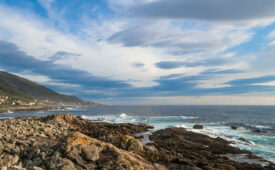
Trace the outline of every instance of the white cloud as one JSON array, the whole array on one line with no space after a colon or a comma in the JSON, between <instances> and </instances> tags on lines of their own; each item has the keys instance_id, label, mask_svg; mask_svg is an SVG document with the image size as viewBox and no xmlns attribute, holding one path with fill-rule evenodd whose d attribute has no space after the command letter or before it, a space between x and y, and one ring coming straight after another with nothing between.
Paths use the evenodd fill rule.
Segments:
<instances>
[{"instance_id":1,"label":"white cloud","mask_svg":"<svg viewBox=\"0 0 275 170\"><path fill-rule=\"evenodd\" d=\"M15 10L4 6L0 6L0 39L4 40L8 40L14 43L24 52L38 59L45 60L49 60L51 56L60 51L71 53L80 54L77 58L61 58L55 62L60 64L64 64L73 68L87 71L96 76L105 77L109 77L113 79L126 81L138 87L145 87L158 85L154 80L162 76L166 76L172 74L180 74L184 76L197 75L206 70L211 69L241 69L245 70L249 67L247 62L241 58L237 58L237 63L226 63L222 66L194 67L182 67L170 70L164 70L156 67L155 63L162 61L197 61L225 56L234 58L234 53L225 53L224 51L229 48L250 40L254 33L250 30L255 26L261 26L269 22L265 20L257 21L230 23L196 22L195 26L191 29L186 26L188 22L184 20L178 21L177 25L174 24L176 20L155 20L152 24L151 20L120 18L105 19L103 16L100 21L94 21L93 19L85 17L81 18L83 24L81 29L75 34L58 30L52 23L52 19L62 23L65 21L57 17L58 13L51 7L52 0L50 1L41 1L41 3L51 14L49 19L43 19L23 11ZM248 76L241 73L235 76L231 75L210 78L207 80L200 82L200 88L215 87L224 87L223 82L238 78ZM114 8L122 5L124 9L137 4L136 1L130 1L121 0L117 1L109 1ZM140 44L133 46L122 46L129 41L135 41L140 37ZM120 43L111 43L107 40L110 36L120 34L116 40ZM137 69L131 65L136 62L142 62L144 65L143 69ZM38 80L42 77L38 77L31 80ZM175 55L178 51L183 53ZM121 38L124 33L125 39ZM149 2L142 1L141 3Z\"/></svg>"},{"instance_id":2,"label":"white cloud","mask_svg":"<svg viewBox=\"0 0 275 170\"><path fill-rule=\"evenodd\" d=\"M163 105L161 104L170 105L274 105L275 101L275 97L273 96L262 96L258 94L249 96L217 96L219 95L211 96L189 96L167 97L146 97L134 98L136 97L130 98L122 98L119 100L112 98L97 101L107 104L115 104L113 105L130 104L134 103L137 105Z\"/></svg>"},{"instance_id":3,"label":"white cloud","mask_svg":"<svg viewBox=\"0 0 275 170\"><path fill-rule=\"evenodd\" d=\"M269 46L275 46L275 41L273 41L269 43Z\"/></svg>"},{"instance_id":4,"label":"white cloud","mask_svg":"<svg viewBox=\"0 0 275 170\"><path fill-rule=\"evenodd\" d=\"M275 86L275 81L269 81L271 82L260 83L250 84L252 85L265 86Z\"/></svg>"},{"instance_id":5,"label":"white cloud","mask_svg":"<svg viewBox=\"0 0 275 170\"><path fill-rule=\"evenodd\" d=\"M268 38L275 38L275 30L273 31L270 33L269 32Z\"/></svg>"}]
</instances>

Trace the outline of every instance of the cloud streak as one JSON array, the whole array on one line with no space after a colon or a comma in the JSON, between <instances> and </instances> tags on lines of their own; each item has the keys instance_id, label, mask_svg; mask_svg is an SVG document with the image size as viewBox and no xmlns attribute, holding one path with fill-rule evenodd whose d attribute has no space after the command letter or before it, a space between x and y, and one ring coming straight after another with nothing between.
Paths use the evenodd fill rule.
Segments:
<instances>
[{"instance_id":1,"label":"cloud streak","mask_svg":"<svg viewBox=\"0 0 275 170\"><path fill-rule=\"evenodd\" d=\"M119 0L94 1L84 0L77 3L73 0L64 1L48 0L23 3L0 2L0 66L2 70L33 78L39 82L59 92L77 95L86 99L95 99L112 98L118 100L124 98L182 96L225 95L247 95L251 93L258 93L265 94L274 92L273 80L274 68L274 35L275 25L271 24L274 20L275 2L271 0L244 0L240 1L230 0L151 0L131 1Z\"/></svg>"},{"instance_id":2,"label":"cloud streak","mask_svg":"<svg viewBox=\"0 0 275 170\"><path fill-rule=\"evenodd\" d=\"M115 89L128 88L132 86L122 81L118 81L110 79L110 78L94 76L87 72L80 70L74 69L64 65L56 64L51 60L45 61L36 59L33 57L26 54L18 49L16 45L4 41L0 41L0 57L1 61L0 63L0 67L11 72L20 73L25 73L43 75L48 77L52 80L62 83L79 85L83 88L94 89ZM62 54L67 54L69 53L62 52ZM77 89L80 90L82 89Z\"/></svg>"},{"instance_id":3,"label":"cloud streak","mask_svg":"<svg viewBox=\"0 0 275 170\"><path fill-rule=\"evenodd\" d=\"M264 0L260 1L256 0L243 0L241 1L231 0L177 0L162 0L149 3L147 3L134 7L127 11L131 16L140 17L159 18L182 19L193 19L197 20L218 21L227 21L250 20L268 18L275 16L275 2L272 0Z\"/></svg>"}]
</instances>

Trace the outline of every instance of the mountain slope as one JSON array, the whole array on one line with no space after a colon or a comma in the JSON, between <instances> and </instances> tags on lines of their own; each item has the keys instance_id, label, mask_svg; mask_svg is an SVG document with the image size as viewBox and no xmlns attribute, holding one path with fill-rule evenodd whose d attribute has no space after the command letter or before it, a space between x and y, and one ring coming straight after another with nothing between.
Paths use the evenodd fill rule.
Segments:
<instances>
[{"instance_id":1,"label":"mountain slope","mask_svg":"<svg viewBox=\"0 0 275 170\"><path fill-rule=\"evenodd\" d=\"M1 84L0 85L0 96L9 96L11 98L20 100L24 101L29 102L35 99L33 99L33 98L17 91L17 90L10 88L7 87Z\"/></svg>"},{"instance_id":2,"label":"mountain slope","mask_svg":"<svg viewBox=\"0 0 275 170\"><path fill-rule=\"evenodd\" d=\"M76 97L69 96L57 93L47 88L36 83L26 79L6 72L0 71L0 84L2 84L1 88L2 87L7 89L5 90L11 91L14 93L20 94L21 96L30 97L39 100L47 100L56 102L71 103L75 103L84 102Z\"/></svg>"}]
</instances>

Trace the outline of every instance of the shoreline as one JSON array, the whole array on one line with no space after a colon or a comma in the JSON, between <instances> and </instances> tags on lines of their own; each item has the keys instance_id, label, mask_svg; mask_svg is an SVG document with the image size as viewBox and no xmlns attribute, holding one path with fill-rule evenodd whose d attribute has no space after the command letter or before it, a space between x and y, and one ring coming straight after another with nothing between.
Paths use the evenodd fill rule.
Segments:
<instances>
[{"instance_id":1,"label":"shoreline","mask_svg":"<svg viewBox=\"0 0 275 170\"><path fill-rule=\"evenodd\" d=\"M259 159L259 157L248 151L243 150L230 146L230 142L220 138L212 138L206 135L188 131L183 128L168 128L155 131L147 136L149 140L147 143L142 143L141 137L137 134L148 133L153 127L143 124L138 124L122 123L116 124L104 122L95 122L70 115L71 114L57 114L44 117L18 118L0 119L0 143L0 167L4 167L21 166L21 168L31 168L38 167L44 169L51 169L55 167L61 167L69 169L89 169L102 168L111 169L126 166L126 169L164 169L235 169L275 169L274 163L261 159L267 166L262 166L251 161L251 163L234 161L224 156L230 154L234 155L247 154L249 159L254 160ZM8 155L4 157L1 153Z\"/></svg>"},{"instance_id":2,"label":"shoreline","mask_svg":"<svg viewBox=\"0 0 275 170\"><path fill-rule=\"evenodd\" d=\"M46 111L56 109L65 109L69 107L86 106L103 106L100 104L74 104L76 105L73 104L69 105L51 105L41 106L25 107L24 106L20 107L11 107L13 106L6 108L0 108L0 114L5 113L7 113L9 111L13 111L11 112L18 111Z\"/></svg>"},{"instance_id":3,"label":"shoreline","mask_svg":"<svg viewBox=\"0 0 275 170\"><path fill-rule=\"evenodd\" d=\"M41 111L53 109L58 108L58 106L37 106L35 107L19 107L15 108L13 107L2 109L1 107L0 111L0 115L2 113L5 113L9 111Z\"/></svg>"}]
</instances>

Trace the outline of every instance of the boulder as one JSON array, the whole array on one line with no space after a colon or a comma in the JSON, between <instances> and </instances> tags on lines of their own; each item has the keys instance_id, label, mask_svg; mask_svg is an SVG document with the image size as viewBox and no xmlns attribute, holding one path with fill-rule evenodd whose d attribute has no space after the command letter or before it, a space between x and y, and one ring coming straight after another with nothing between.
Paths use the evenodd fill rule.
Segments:
<instances>
[{"instance_id":1,"label":"boulder","mask_svg":"<svg viewBox=\"0 0 275 170\"><path fill-rule=\"evenodd\" d=\"M231 129L235 130L239 127L236 126L233 126L232 124Z\"/></svg>"},{"instance_id":2,"label":"boulder","mask_svg":"<svg viewBox=\"0 0 275 170\"><path fill-rule=\"evenodd\" d=\"M268 132L258 129L256 129L251 132L258 133L266 133Z\"/></svg>"},{"instance_id":3,"label":"boulder","mask_svg":"<svg viewBox=\"0 0 275 170\"><path fill-rule=\"evenodd\" d=\"M143 151L143 146L140 141L140 140L135 138L135 137L127 135L116 135L118 136L112 136L114 137L110 138L110 140L109 142L118 147L122 149L136 153L139 153Z\"/></svg>"},{"instance_id":4,"label":"boulder","mask_svg":"<svg viewBox=\"0 0 275 170\"><path fill-rule=\"evenodd\" d=\"M203 125L197 125L197 124L192 127L195 129L203 129L204 128Z\"/></svg>"}]
</instances>

